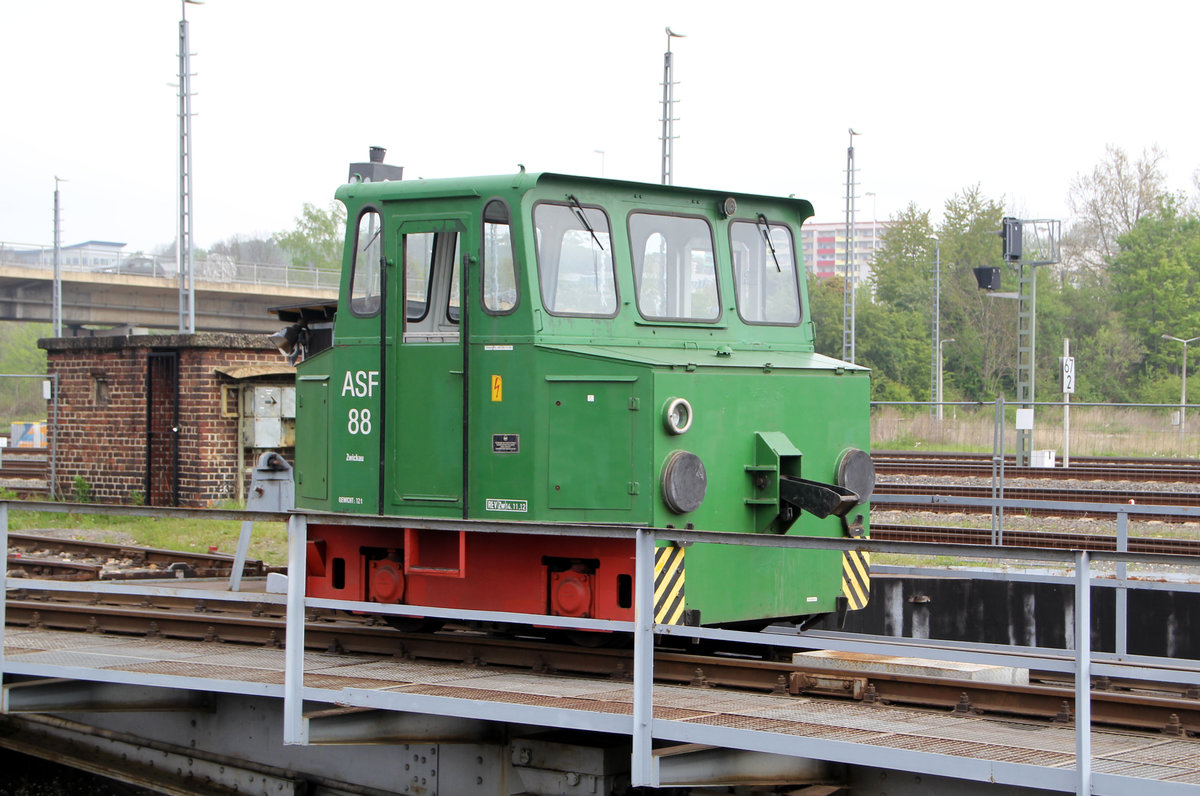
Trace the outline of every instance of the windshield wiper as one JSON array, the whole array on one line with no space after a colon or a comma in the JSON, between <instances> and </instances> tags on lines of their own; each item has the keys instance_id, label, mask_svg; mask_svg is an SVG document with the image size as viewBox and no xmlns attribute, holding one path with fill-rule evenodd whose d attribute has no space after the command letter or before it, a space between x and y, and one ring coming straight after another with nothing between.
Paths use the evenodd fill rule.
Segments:
<instances>
[{"instance_id":1,"label":"windshield wiper","mask_svg":"<svg viewBox=\"0 0 1200 796\"><path fill-rule=\"evenodd\" d=\"M573 211L583 226L588 231L598 247L604 252L604 247L599 240L594 230L586 218L582 207L577 198L573 195L568 195L568 201L571 203Z\"/></svg>"},{"instance_id":2,"label":"windshield wiper","mask_svg":"<svg viewBox=\"0 0 1200 796\"><path fill-rule=\"evenodd\" d=\"M382 232L382 226L373 233L370 238L362 247L361 251L366 252L370 247L380 236Z\"/></svg>"},{"instance_id":3,"label":"windshield wiper","mask_svg":"<svg viewBox=\"0 0 1200 796\"><path fill-rule=\"evenodd\" d=\"M777 271L781 272L782 270L776 254L776 250L771 240L769 223L762 212L757 215L757 224L767 246L777 267Z\"/></svg>"}]
</instances>

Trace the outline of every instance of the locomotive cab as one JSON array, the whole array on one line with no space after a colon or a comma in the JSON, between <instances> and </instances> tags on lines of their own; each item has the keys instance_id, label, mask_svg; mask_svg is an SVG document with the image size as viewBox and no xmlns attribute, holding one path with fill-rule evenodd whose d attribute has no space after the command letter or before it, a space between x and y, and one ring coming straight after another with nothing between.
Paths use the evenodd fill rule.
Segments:
<instances>
[{"instance_id":1,"label":"locomotive cab","mask_svg":"<svg viewBox=\"0 0 1200 796\"><path fill-rule=\"evenodd\" d=\"M308 353L297 369L297 506L318 511L467 520L518 520L554 524L557 534L530 536L310 524L308 592L325 598L619 619L633 618L633 543L571 534L571 524L586 523L819 536L866 535L874 476L868 451L869 376L864 369L815 354L798 235L812 207L802 200L523 172L496 178L350 183L336 192L348 212L341 290L329 347ZM847 553L701 544L659 548L657 621L729 624L824 613L864 605L870 592L865 557Z\"/></svg>"}]
</instances>

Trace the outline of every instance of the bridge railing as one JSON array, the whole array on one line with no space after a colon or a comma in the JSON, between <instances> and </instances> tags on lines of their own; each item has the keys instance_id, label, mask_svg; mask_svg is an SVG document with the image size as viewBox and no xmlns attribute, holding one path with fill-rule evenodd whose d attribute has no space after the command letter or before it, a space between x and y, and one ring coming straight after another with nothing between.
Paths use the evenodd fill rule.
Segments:
<instances>
[{"instance_id":1,"label":"bridge railing","mask_svg":"<svg viewBox=\"0 0 1200 796\"><path fill-rule=\"evenodd\" d=\"M197 281L233 282L238 284L337 290L340 277L339 271L306 266L236 261L225 254L198 255L195 259L195 277ZM177 282L177 267L174 255L153 255L131 254L106 246L83 246L60 250L60 266L63 271L134 275ZM54 259L53 247L14 243L0 241L0 265L21 267L46 272L52 270Z\"/></svg>"},{"instance_id":2,"label":"bridge railing","mask_svg":"<svg viewBox=\"0 0 1200 796\"><path fill-rule=\"evenodd\" d=\"M653 685L655 635L665 635L807 649L826 649L1036 669L1069 675L1074 683L1075 757L1073 769L1017 762L982 767L974 758L938 756L936 771L967 781L991 781L1014 786L1077 793L1136 793L1144 781L1131 774L1092 771L1091 679L1093 675L1200 686L1200 674L1194 666L1180 666L1180 660L1093 651L1091 628L1092 590L1098 584L1092 564L1117 565L1114 586L1122 594L1127 586L1126 564L1154 564L1174 568L1195 565L1195 558L1176 554L1088 551L773 535L591 525L561 526L545 523L426 519L323 514L313 518L321 524L526 535L562 535L630 540L635 546L634 621L626 621L334 600L305 596L309 516L292 513L88 505L86 511L111 515L184 516L288 523L289 555L287 595L207 591L204 599L286 604L283 743L291 746L309 743L303 712L306 698L321 699L322 694L305 692L305 616L308 608L328 608L377 614L459 619L634 633L632 715L587 714L588 728L632 735L632 784L659 787L663 782L663 757L653 754L654 740L722 746L726 727L678 722L654 715ZM1071 640L1064 651L1010 645L926 646L913 639L856 639L829 632L788 631L767 633L661 624L655 621L654 590L655 549L658 542L713 544L974 559L1023 560L1075 570L1057 577L1067 595L1073 591ZM25 590L78 591L174 596L194 595L194 591L160 584L86 583L22 579L18 587ZM908 754L925 753L872 746L864 753L853 751L854 741L818 741L847 761L902 768ZM7 549L9 508L68 513L85 508L78 505L0 500L0 549ZM584 728L582 711L528 705L530 722L553 721L545 726ZM970 506L999 504L1013 510L1044 507L1046 502L910 496L913 503L935 501ZM1151 506L1071 503L1065 505L1097 514L1117 514L1121 522ZM7 564L0 566L0 673L34 674L6 666L3 649ZM414 695L394 691L370 706L411 712ZM790 735L785 745L774 747L776 753L802 755L806 748ZM1155 780L1156 793L1185 793L1190 786ZM1190 507L1152 507L1193 518L1200 510ZM452 715L475 716L455 698Z\"/></svg>"}]
</instances>

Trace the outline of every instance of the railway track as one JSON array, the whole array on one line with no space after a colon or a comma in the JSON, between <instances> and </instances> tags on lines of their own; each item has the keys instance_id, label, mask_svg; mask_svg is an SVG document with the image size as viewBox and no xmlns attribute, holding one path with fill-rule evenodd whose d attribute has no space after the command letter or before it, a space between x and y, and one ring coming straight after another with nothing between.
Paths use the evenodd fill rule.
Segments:
<instances>
[{"instance_id":1,"label":"railway track","mask_svg":"<svg viewBox=\"0 0 1200 796\"><path fill-rule=\"evenodd\" d=\"M1049 680L1019 686L897 674L846 674L805 668L790 661L792 649L748 647L711 654L698 654L682 641L666 639L655 655L655 681L707 688L747 689L800 696L854 700L867 704L902 704L962 714L998 715L1045 721L1070 721L1074 694L1071 683ZM197 599L56 593L51 597L18 591L9 595L7 622L28 627L208 640L214 642L278 646L285 635L282 607L274 604L228 603ZM540 638L503 636L467 629L429 634L403 634L372 618L316 611L307 616L306 641L310 648L355 655L382 655L455 662L475 667L545 672L564 676L579 675L627 678L633 667L632 650L579 648ZM1180 689L1098 679L1092 694L1092 719L1097 724L1171 733L1200 733L1200 695Z\"/></svg>"},{"instance_id":2,"label":"railway track","mask_svg":"<svg viewBox=\"0 0 1200 796\"><path fill-rule=\"evenodd\" d=\"M1006 485L1003 491L1003 498L1016 500L1082 503L1157 505L1162 506L1200 506L1200 491L1152 491L1124 489L1084 489L1068 487L1036 487L1020 485ZM987 499L992 497L992 486L943 482L879 482L871 499L872 508L883 510L898 508L900 504L887 502L888 495L933 495ZM1089 516L1089 512L1057 508L1053 509L1034 509L1029 512L1035 516ZM944 512L962 512L964 507L936 504L921 506L921 511ZM1143 514L1140 519L1178 522L1185 519L1169 515Z\"/></svg>"},{"instance_id":3,"label":"railway track","mask_svg":"<svg viewBox=\"0 0 1200 796\"><path fill-rule=\"evenodd\" d=\"M1006 479L1069 480L1108 482L1183 483L1200 485L1200 461L1192 459L1161 459L1114 457L1072 457L1070 467L1039 468L1017 467L1014 456L1005 456ZM992 455L984 453L879 450L871 453L878 474L884 477L906 477L991 478L993 469ZM49 453L47 448L13 448L4 450L0 458L0 485L14 490L24 497L45 497L49 472Z\"/></svg>"},{"instance_id":4,"label":"railway track","mask_svg":"<svg viewBox=\"0 0 1200 796\"><path fill-rule=\"evenodd\" d=\"M1014 456L1006 456L1005 461L1006 478L1024 478L1046 480L1088 480L1110 482L1130 481L1166 483L1200 483L1200 461L1192 459L1161 459L1106 457L1072 457L1070 467L1039 468L1017 467ZM992 454L978 453L895 451L872 451L877 474L900 477L931 476L992 478Z\"/></svg>"},{"instance_id":5,"label":"railway track","mask_svg":"<svg viewBox=\"0 0 1200 796\"><path fill-rule=\"evenodd\" d=\"M49 474L49 452L47 448L5 448L0 451L0 487L11 490L24 498L43 498L48 494Z\"/></svg>"},{"instance_id":6,"label":"railway track","mask_svg":"<svg viewBox=\"0 0 1200 796\"><path fill-rule=\"evenodd\" d=\"M66 580L122 580L173 577L229 577L234 557L226 554L173 551L149 547L64 538L42 534L10 533L8 556L9 577L47 577ZM245 577L266 575L267 569L261 560L247 560L242 570Z\"/></svg>"},{"instance_id":7,"label":"railway track","mask_svg":"<svg viewBox=\"0 0 1200 796\"><path fill-rule=\"evenodd\" d=\"M992 545L991 528L952 527L894 523L872 522L870 538L881 541L899 541L954 544ZM1116 536L1109 534L1089 534L1065 532L1004 529L1003 544L1010 546L1072 550L1117 551ZM1174 554L1200 556L1200 540L1195 539L1135 537L1128 539L1128 552Z\"/></svg>"},{"instance_id":8,"label":"railway track","mask_svg":"<svg viewBox=\"0 0 1200 796\"><path fill-rule=\"evenodd\" d=\"M1072 457L1070 467L1038 468L1016 466L1015 456L1005 456L1005 471L1008 478L1028 478L1044 480L1138 481L1168 483L1200 483L1200 461L1192 459L1164 459L1078 456ZM993 464L991 454L954 452L877 450L872 452L878 474L888 476L906 476L991 477ZM47 448L8 448L0 456L0 484L10 481L17 481L44 492L49 470L49 453Z\"/></svg>"}]
</instances>

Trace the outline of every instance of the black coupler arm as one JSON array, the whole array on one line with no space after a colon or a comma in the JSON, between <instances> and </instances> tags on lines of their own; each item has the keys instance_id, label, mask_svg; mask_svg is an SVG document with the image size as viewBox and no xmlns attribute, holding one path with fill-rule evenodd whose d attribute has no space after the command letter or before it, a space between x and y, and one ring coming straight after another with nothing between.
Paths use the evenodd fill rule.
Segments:
<instances>
[{"instance_id":1,"label":"black coupler arm","mask_svg":"<svg viewBox=\"0 0 1200 796\"><path fill-rule=\"evenodd\" d=\"M841 486L810 481L781 473L779 481L780 498L783 503L808 512L819 518L824 518L831 515L842 517L862 500L856 493Z\"/></svg>"}]
</instances>

